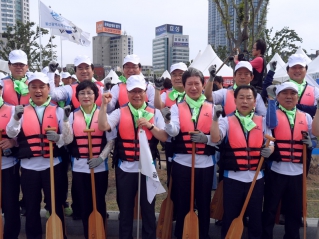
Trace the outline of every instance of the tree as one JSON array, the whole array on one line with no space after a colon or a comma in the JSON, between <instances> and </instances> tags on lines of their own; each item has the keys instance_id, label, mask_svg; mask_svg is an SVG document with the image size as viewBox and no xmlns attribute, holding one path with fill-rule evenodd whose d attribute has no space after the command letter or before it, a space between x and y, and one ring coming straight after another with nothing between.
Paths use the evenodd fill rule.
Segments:
<instances>
[{"instance_id":1,"label":"tree","mask_svg":"<svg viewBox=\"0 0 319 239\"><path fill-rule=\"evenodd\" d=\"M212 0L216 5L216 7L220 15L223 24L226 30L226 35L229 44L228 47L229 50L233 50L233 53L236 53L236 49L239 49L242 45L243 51L251 48L256 39L262 36L263 32L265 28L267 9L268 4L270 0L242 0L240 4L236 4L235 0ZM229 13L232 9L236 16L235 20Z\"/></svg>"},{"instance_id":2,"label":"tree","mask_svg":"<svg viewBox=\"0 0 319 239\"><path fill-rule=\"evenodd\" d=\"M21 49L26 53L28 57L29 67L30 71L40 71L42 66L47 66L50 60L54 59L55 61L57 58L55 49L57 46L52 44L52 40L54 37L50 38L48 43L44 46L42 45L40 46L38 42L38 38L48 34L50 32L46 29L40 28L37 25L36 27L34 22L23 23L18 20L14 26L7 26L7 30L2 34L2 37L7 39L4 41L0 39L0 57L5 60L8 60L9 53L13 50L17 49ZM42 54L42 61L40 65L40 51Z\"/></svg>"},{"instance_id":3,"label":"tree","mask_svg":"<svg viewBox=\"0 0 319 239\"><path fill-rule=\"evenodd\" d=\"M222 61L228 57L230 53L228 51L226 46L223 46L219 45L216 50L213 45L211 45L213 49L217 55Z\"/></svg>"},{"instance_id":4,"label":"tree","mask_svg":"<svg viewBox=\"0 0 319 239\"><path fill-rule=\"evenodd\" d=\"M265 56L267 62L269 62L273 56L277 53L281 55L283 61L287 62L290 55L294 53L298 48L298 46L294 43L298 42L302 43L304 41L298 35L295 31L296 30L289 29L289 27L285 27L279 31L276 31L273 37L272 36L273 28L267 29L265 31L267 50Z\"/></svg>"}]
</instances>

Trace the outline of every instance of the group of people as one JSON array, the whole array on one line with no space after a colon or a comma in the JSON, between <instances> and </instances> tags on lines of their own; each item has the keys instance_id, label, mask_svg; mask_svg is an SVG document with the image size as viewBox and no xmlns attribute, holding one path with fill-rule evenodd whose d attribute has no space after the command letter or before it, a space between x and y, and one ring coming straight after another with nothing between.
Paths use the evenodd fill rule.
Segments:
<instances>
[{"instance_id":1,"label":"group of people","mask_svg":"<svg viewBox=\"0 0 319 239\"><path fill-rule=\"evenodd\" d=\"M105 196L108 188L108 154L113 151L112 164L115 168L117 199L120 212L119 223L119 239L132 239L135 198L138 191L139 167L139 127L145 132L154 161L159 141L165 142L165 153L167 165L167 181L172 180L172 195L176 225L174 234L178 239L182 239L185 215L189 212L192 159L192 143L195 143L195 184L194 197L199 223L199 239L209 239L211 191L215 168L218 163L220 180L224 180L223 196L224 212L221 237L225 238L231 223L239 214L262 155L267 159L263 169L259 174L247 210L249 238L272 238L275 217L280 201L285 205L286 227L285 238L299 238L302 199L302 148L304 143L309 150L316 145L315 136L319 136L318 89L305 82L306 64L300 55L293 55L289 58L287 70L290 80L278 86L267 87L269 99L267 109L262 98L250 84L254 79L254 69L248 61L236 62L233 87L211 91L216 77L216 66L209 67L210 77L206 84L203 72L179 62L170 67L172 89L163 91L165 78L154 79L154 86L147 83L141 73L142 66L138 55L129 55L124 58L122 83L109 87L93 79L94 66L88 56L77 56L74 61L74 69L77 80L72 83L68 74L63 85L58 84L57 63L49 63L48 72L34 72L27 77L28 57L22 50L13 50L9 55L9 67L11 74L0 81L0 127L3 139L0 143L2 151L2 206L5 219L4 239L18 238L20 230L19 191L21 185L26 211L26 234L28 239L42 239L41 219L39 214L43 191L46 208L51 214L49 141L53 142L56 212L63 225L64 238L66 238L63 212L68 184L65 180L70 160L72 167L72 201L83 223L84 237L88 238L88 222L92 207L90 169L94 169L97 209L105 222L107 216ZM140 200L142 220L142 239L156 239L155 197L151 203L147 197L146 176L141 175ZM84 129L92 129L92 157L89 156L88 136ZM273 136L277 140L265 148L265 135ZM272 78L274 71L273 67L266 77ZM214 157L219 151L221 157Z\"/></svg>"}]
</instances>

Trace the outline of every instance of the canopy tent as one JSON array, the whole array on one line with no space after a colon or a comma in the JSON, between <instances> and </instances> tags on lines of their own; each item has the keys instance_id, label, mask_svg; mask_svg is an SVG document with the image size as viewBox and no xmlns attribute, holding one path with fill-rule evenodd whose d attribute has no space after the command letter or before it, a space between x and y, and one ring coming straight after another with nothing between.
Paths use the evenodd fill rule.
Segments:
<instances>
[{"instance_id":1,"label":"canopy tent","mask_svg":"<svg viewBox=\"0 0 319 239\"><path fill-rule=\"evenodd\" d=\"M103 83L105 79L109 77L112 77L111 83L114 84L120 83L122 81L120 81L118 76L115 71L111 70L107 76L103 79Z\"/></svg>"},{"instance_id":2,"label":"canopy tent","mask_svg":"<svg viewBox=\"0 0 319 239\"><path fill-rule=\"evenodd\" d=\"M192 63L193 65L201 56L202 54L200 49L199 51Z\"/></svg>"},{"instance_id":3,"label":"canopy tent","mask_svg":"<svg viewBox=\"0 0 319 239\"><path fill-rule=\"evenodd\" d=\"M308 66L307 74L308 73L311 77L312 75L312 78L316 80L319 79L319 56L317 56Z\"/></svg>"},{"instance_id":4,"label":"canopy tent","mask_svg":"<svg viewBox=\"0 0 319 239\"><path fill-rule=\"evenodd\" d=\"M165 70L162 75L161 78L163 77L164 79L167 78L171 79L171 77L168 71L166 70Z\"/></svg>"},{"instance_id":5,"label":"canopy tent","mask_svg":"<svg viewBox=\"0 0 319 239\"><path fill-rule=\"evenodd\" d=\"M221 60L214 51L211 46L212 45L208 45L200 57L189 66L199 70L202 71L203 75L204 75L205 79L208 79L210 75L208 69L211 65L215 64L217 69L219 69L219 68L223 63ZM233 72L232 68L226 65L224 65L217 74L218 76L222 76L224 80L224 86L232 85L233 73Z\"/></svg>"},{"instance_id":6,"label":"canopy tent","mask_svg":"<svg viewBox=\"0 0 319 239\"><path fill-rule=\"evenodd\" d=\"M285 67L283 68L286 68L286 64L282 59L278 53L275 53L275 54L272 58L267 65L267 73L270 69L270 65L269 63L273 61L277 61L277 69Z\"/></svg>"},{"instance_id":7,"label":"canopy tent","mask_svg":"<svg viewBox=\"0 0 319 239\"><path fill-rule=\"evenodd\" d=\"M8 65L8 61L0 60L0 70L7 73L11 73L10 72Z\"/></svg>"}]
</instances>

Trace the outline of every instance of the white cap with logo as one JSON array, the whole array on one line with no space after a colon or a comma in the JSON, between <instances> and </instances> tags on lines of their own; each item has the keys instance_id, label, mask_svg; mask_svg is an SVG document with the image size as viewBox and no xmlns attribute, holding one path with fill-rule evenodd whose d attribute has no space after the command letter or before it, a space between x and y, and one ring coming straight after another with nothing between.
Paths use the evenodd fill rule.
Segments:
<instances>
[{"instance_id":1,"label":"white cap with logo","mask_svg":"<svg viewBox=\"0 0 319 239\"><path fill-rule=\"evenodd\" d=\"M28 64L28 60L27 56L25 52L21 50L14 50L10 52L9 56L9 60L11 64L17 63L21 63L26 65Z\"/></svg>"},{"instance_id":2,"label":"white cap with logo","mask_svg":"<svg viewBox=\"0 0 319 239\"><path fill-rule=\"evenodd\" d=\"M83 63L88 64L86 65L91 65L92 63L89 57L85 55L78 55L74 60L74 66L76 67Z\"/></svg>"},{"instance_id":3,"label":"white cap with logo","mask_svg":"<svg viewBox=\"0 0 319 239\"><path fill-rule=\"evenodd\" d=\"M295 66L296 65L300 65L304 67L308 64L307 63L306 60L304 56L300 54L295 54L291 55L288 59L288 66L291 67Z\"/></svg>"},{"instance_id":4,"label":"white cap with logo","mask_svg":"<svg viewBox=\"0 0 319 239\"><path fill-rule=\"evenodd\" d=\"M296 86L297 85L291 82L285 82L283 83L277 87L276 88L276 97L281 91L289 89L293 90L298 93L298 87Z\"/></svg>"},{"instance_id":5,"label":"white cap with logo","mask_svg":"<svg viewBox=\"0 0 319 239\"><path fill-rule=\"evenodd\" d=\"M124 65L129 62L137 65L138 64L140 63L140 59L137 55L133 54L132 55L128 55L124 58L123 62L123 66Z\"/></svg>"},{"instance_id":6,"label":"white cap with logo","mask_svg":"<svg viewBox=\"0 0 319 239\"><path fill-rule=\"evenodd\" d=\"M49 80L48 76L44 73L40 72L35 72L29 77L28 81L29 85L32 81L37 80L39 80L46 84L49 84Z\"/></svg>"},{"instance_id":7,"label":"white cap with logo","mask_svg":"<svg viewBox=\"0 0 319 239\"><path fill-rule=\"evenodd\" d=\"M62 72L61 75L62 80L63 79L71 77L70 73L68 72Z\"/></svg>"},{"instance_id":8,"label":"white cap with logo","mask_svg":"<svg viewBox=\"0 0 319 239\"><path fill-rule=\"evenodd\" d=\"M139 88L143 90L146 90L146 82L144 78L145 77L143 77L139 75L133 75L129 77L126 82L126 86L128 91L130 91L134 89L135 88Z\"/></svg>"},{"instance_id":9,"label":"white cap with logo","mask_svg":"<svg viewBox=\"0 0 319 239\"><path fill-rule=\"evenodd\" d=\"M249 70L251 72L253 72L252 65L247 61L240 61L240 63L239 61L235 67L235 73L238 69L242 68L245 68Z\"/></svg>"},{"instance_id":10,"label":"white cap with logo","mask_svg":"<svg viewBox=\"0 0 319 239\"><path fill-rule=\"evenodd\" d=\"M185 63L181 62L171 65L170 69L170 73L171 73L176 70L180 70L185 71L187 70L187 67Z\"/></svg>"}]
</instances>

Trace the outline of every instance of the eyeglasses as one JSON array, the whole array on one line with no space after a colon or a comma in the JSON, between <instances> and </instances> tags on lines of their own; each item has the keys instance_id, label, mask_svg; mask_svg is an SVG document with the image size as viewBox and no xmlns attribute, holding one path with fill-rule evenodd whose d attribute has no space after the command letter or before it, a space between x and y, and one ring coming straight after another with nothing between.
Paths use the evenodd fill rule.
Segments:
<instances>
[{"instance_id":1,"label":"eyeglasses","mask_svg":"<svg viewBox=\"0 0 319 239\"><path fill-rule=\"evenodd\" d=\"M90 91L92 92L85 92L81 91L81 93L80 91L78 95L81 96L87 96L85 95L90 96L94 95L94 92Z\"/></svg>"},{"instance_id":2,"label":"eyeglasses","mask_svg":"<svg viewBox=\"0 0 319 239\"><path fill-rule=\"evenodd\" d=\"M10 65L14 66L12 67L18 68L16 67L21 67L22 68L26 66L25 64L21 63L15 63Z\"/></svg>"},{"instance_id":3,"label":"eyeglasses","mask_svg":"<svg viewBox=\"0 0 319 239\"><path fill-rule=\"evenodd\" d=\"M141 95L145 93L145 91L141 90L138 90L134 91L127 91L131 94L138 95Z\"/></svg>"},{"instance_id":4,"label":"eyeglasses","mask_svg":"<svg viewBox=\"0 0 319 239\"><path fill-rule=\"evenodd\" d=\"M135 70L139 68L139 66L137 65L133 66L124 66L124 69L128 69L128 70L132 69Z\"/></svg>"}]
</instances>

